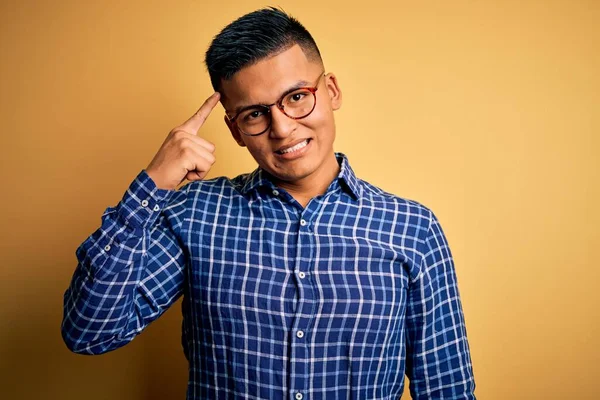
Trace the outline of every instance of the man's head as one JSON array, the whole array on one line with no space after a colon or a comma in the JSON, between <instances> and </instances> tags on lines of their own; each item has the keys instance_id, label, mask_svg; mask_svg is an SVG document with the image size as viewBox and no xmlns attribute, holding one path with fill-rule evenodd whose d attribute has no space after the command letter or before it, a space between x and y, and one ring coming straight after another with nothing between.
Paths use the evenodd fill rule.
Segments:
<instances>
[{"instance_id":1,"label":"man's head","mask_svg":"<svg viewBox=\"0 0 600 400\"><path fill-rule=\"evenodd\" d=\"M341 96L336 77L332 74L324 74L324 68L318 47L310 34L297 20L278 9L270 8L256 11L241 17L226 27L215 37L206 54L206 62L213 86L221 95L221 100L226 112L225 121L237 143L241 146L246 146L259 165L281 181L295 183L309 177L330 176L332 170L337 168L333 147L335 128L333 112L341 106ZM295 151L283 151L293 146ZM252 125L263 127L257 131Z\"/></svg>"},{"instance_id":2,"label":"man's head","mask_svg":"<svg viewBox=\"0 0 600 400\"><path fill-rule=\"evenodd\" d=\"M277 54L289 48L295 44L299 45L309 60L322 64L321 55L316 43L311 35L299 21L276 8L266 8L252 12L241 17L224 28L214 39L206 53L206 63L214 90L219 91L221 87L221 80L229 80L238 72L245 67L253 64L260 60Z\"/></svg>"}]
</instances>

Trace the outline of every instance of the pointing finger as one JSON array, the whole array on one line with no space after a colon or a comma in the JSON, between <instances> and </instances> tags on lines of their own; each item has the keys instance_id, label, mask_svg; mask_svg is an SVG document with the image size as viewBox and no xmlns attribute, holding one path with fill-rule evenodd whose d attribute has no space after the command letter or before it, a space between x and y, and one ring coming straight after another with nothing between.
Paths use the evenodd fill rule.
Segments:
<instances>
[{"instance_id":1,"label":"pointing finger","mask_svg":"<svg viewBox=\"0 0 600 400\"><path fill-rule=\"evenodd\" d=\"M196 134L208 116L217 104L220 98L220 94L216 92L207 99L197 111L196 113L180 126L180 129L185 131L189 133Z\"/></svg>"}]
</instances>

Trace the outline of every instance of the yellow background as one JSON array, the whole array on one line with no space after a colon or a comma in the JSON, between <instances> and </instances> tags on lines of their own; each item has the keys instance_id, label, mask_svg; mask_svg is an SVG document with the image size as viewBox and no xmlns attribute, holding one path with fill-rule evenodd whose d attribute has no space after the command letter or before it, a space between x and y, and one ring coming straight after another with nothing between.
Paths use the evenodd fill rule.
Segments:
<instances>
[{"instance_id":1,"label":"yellow background","mask_svg":"<svg viewBox=\"0 0 600 400\"><path fill-rule=\"evenodd\" d=\"M375 1L363 2L307 0L278 2L307 26L321 48L328 72L336 72L345 98L342 108L336 115L338 128L336 150L346 152L358 176L393 193L419 201L433 209L440 219L454 254L472 353L478 396L482 399L600 399L599 300L599 269L593 257L598 251L599 201L600 1ZM180 345L180 302L130 344L110 354L92 357L70 354L60 339L62 297L76 264L75 249L98 226L104 208L116 204L135 175L150 162L169 130L189 117L212 91L202 58L211 39L226 23L266 3L250 1L2 1L0 8L0 92L2 213L0 239L0 399L184 399L188 370ZM220 105L200 133L217 145L217 162L210 176L234 175L254 169L253 159L233 142L222 120L223 111Z\"/></svg>"}]
</instances>

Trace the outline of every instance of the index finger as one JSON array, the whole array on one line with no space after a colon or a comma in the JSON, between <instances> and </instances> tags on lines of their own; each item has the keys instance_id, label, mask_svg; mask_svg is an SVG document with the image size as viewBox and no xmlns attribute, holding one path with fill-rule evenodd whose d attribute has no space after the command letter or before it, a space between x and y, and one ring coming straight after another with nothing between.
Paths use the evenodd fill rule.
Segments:
<instances>
[{"instance_id":1,"label":"index finger","mask_svg":"<svg viewBox=\"0 0 600 400\"><path fill-rule=\"evenodd\" d=\"M219 92L215 92L207 99L192 117L191 117L180 126L181 129L189 133L196 134L206 119L219 101L220 97Z\"/></svg>"}]
</instances>

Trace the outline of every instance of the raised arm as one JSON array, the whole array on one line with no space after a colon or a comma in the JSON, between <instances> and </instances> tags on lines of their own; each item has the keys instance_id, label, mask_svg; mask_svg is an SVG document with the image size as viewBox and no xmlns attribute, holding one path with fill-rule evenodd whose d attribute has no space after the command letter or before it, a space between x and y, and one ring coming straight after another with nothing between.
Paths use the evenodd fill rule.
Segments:
<instances>
[{"instance_id":1,"label":"raised arm","mask_svg":"<svg viewBox=\"0 0 600 400\"><path fill-rule=\"evenodd\" d=\"M148 167L137 176L117 206L107 208L102 217L102 225L80 245L76 252L78 263L69 286L64 295L64 312L61 328L63 340L71 351L86 354L101 354L125 345L174 303L183 292L186 260L182 249L175 233L182 223L179 218L186 196L185 191L175 191L176 187L186 178L191 181L203 179L215 161L213 144L197 136L198 131L219 100L219 94L215 93L205 101L195 114L182 124L171 131Z\"/></svg>"}]
</instances>

